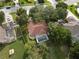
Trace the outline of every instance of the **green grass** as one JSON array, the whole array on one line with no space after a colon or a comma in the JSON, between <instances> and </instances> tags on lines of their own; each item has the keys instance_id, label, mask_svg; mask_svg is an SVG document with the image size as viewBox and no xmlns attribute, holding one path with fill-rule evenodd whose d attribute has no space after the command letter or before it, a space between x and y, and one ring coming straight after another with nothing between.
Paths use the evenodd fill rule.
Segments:
<instances>
[{"instance_id":1,"label":"green grass","mask_svg":"<svg viewBox=\"0 0 79 59\"><path fill-rule=\"evenodd\" d=\"M19 0L21 5L34 5L35 1L34 3L34 0L30 0L32 1L29 0L29 3L27 0Z\"/></svg>"},{"instance_id":2,"label":"green grass","mask_svg":"<svg viewBox=\"0 0 79 59\"><path fill-rule=\"evenodd\" d=\"M14 20L16 20L16 18L17 16L15 12L11 12L13 13L9 13L12 15Z\"/></svg>"},{"instance_id":3,"label":"green grass","mask_svg":"<svg viewBox=\"0 0 79 59\"><path fill-rule=\"evenodd\" d=\"M68 9L78 18L79 18L79 16L77 12L76 7L74 5L70 5L69 7L68 5Z\"/></svg>"},{"instance_id":4,"label":"green grass","mask_svg":"<svg viewBox=\"0 0 79 59\"><path fill-rule=\"evenodd\" d=\"M51 6L51 3L49 1L45 0L44 1L46 2L43 4L50 6Z\"/></svg>"},{"instance_id":5,"label":"green grass","mask_svg":"<svg viewBox=\"0 0 79 59\"><path fill-rule=\"evenodd\" d=\"M14 3L13 2L9 2L5 3L6 2L0 2L0 7L9 6L14 6Z\"/></svg>"},{"instance_id":6,"label":"green grass","mask_svg":"<svg viewBox=\"0 0 79 59\"><path fill-rule=\"evenodd\" d=\"M7 2L9 3L4 3L4 6L14 6L14 3L12 2Z\"/></svg>"},{"instance_id":7,"label":"green grass","mask_svg":"<svg viewBox=\"0 0 79 59\"><path fill-rule=\"evenodd\" d=\"M19 59L23 59L23 55L25 50L24 45L22 42L22 41L17 40L17 41L6 46L5 47L5 48L0 51L0 59ZM14 49L15 51L14 55L13 55L9 58L9 49Z\"/></svg>"}]
</instances>

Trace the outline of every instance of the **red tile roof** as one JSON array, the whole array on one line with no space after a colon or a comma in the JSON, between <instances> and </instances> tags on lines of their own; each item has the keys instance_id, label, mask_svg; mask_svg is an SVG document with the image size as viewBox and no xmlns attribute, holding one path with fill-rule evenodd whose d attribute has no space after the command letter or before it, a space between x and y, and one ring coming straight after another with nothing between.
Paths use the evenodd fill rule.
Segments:
<instances>
[{"instance_id":1,"label":"red tile roof","mask_svg":"<svg viewBox=\"0 0 79 59\"><path fill-rule=\"evenodd\" d=\"M47 26L45 22L41 22L37 23L29 22L28 25L28 31L30 35L30 36L35 37L36 35L47 34Z\"/></svg>"}]
</instances>

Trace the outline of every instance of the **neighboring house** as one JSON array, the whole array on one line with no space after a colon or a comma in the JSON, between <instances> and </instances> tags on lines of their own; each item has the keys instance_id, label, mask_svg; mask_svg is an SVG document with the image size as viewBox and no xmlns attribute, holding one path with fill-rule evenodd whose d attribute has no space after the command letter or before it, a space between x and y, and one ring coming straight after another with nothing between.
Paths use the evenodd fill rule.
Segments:
<instances>
[{"instance_id":1,"label":"neighboring house","mask_svg":"<svg viewBox=\"0 0 79 59\"><path fill-rule=\"evenodd\" d=\"M1 39L2 41L0 41L0 43L9 43L16 40L16 33L15 33L14 28L15 28L15 23L14 22L8 22L8 23L5 22L2 24L2 27L3 27L5 33L4 35L5 37L4 38L5 40L3 40ZM2 42L3 41L3 42Z\"/></svg>"},{"instance_id":2,"label":"neighboring house","mask_svg":"<svg viewBox=\"0 0 79 59\"><path fill-rule=\"evenodd\" d=\"M2 27L0 27L0 33L3 33L1 34L0 35L0 43L9 43L16 40L16 34L15 29L16 25L14 21L12 20L10 15L9 14L6 18L5 16L5 22L2 23Z\"/></svg>"},{"instance_id":3,"label":"neighboring house","mask_svg":"<svg viewBox=\"0 0 79 59\"><path fill-rule=\"evenodd\" d=\"M32 39L36 38L37 43L38 43L48 40L47 31L47 24L44 22L40 22L34 23L30 18L28 22L28 27L29 37Z\"/></svg>"}]
</instances>

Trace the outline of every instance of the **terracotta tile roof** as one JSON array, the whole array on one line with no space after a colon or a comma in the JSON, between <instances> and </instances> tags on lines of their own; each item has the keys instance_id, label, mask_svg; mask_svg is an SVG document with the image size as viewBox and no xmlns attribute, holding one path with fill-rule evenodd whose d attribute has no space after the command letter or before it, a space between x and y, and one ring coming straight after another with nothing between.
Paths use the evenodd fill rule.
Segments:
<instances>
[{"instance_id":1,"label":"terracotta tile roof","mask_svg":"<svg viewBox=\"0 0 79 59\"><path fill-rule=\"evenodd\" d=\"M47 26L45 22L41 22L37 23L29 22L28 25L28 31L30 35L30 36L35 37L37 35L46 34L47 32Z\"/></svg>"}]
</instances>

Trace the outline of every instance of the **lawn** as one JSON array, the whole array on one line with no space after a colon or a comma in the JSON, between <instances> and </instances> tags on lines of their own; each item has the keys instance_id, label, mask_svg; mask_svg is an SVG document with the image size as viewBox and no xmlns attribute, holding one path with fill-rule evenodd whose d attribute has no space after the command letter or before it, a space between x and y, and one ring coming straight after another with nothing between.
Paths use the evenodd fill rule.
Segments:
<instances>
[{"instance_id":1,"label":"lawn","mask_svg":"<svg viewBox=\"0 0 79 59\"><path fill-rule=\"evenodd\" d=\"M69 7L68 5L68 9L78 18L79 18L79 15L78 15L76 7L74 5L70 5Z\"/></svg>"},{"instance_id":2,"label":"lawn","mask_svg":"<svg viewBox=\"0 0 79 59\"><path fill-rule=\"evenodd\" d=\"M23 42L19 40L16 40L16 42L10 44L4 47L0 52L0 59L23 59L23 55L25 50ZM13 54L10 58L9 55L8 52L9 54L9 49L14 49L15 51L14 56Z\"/></svg>"},{"instance_id":3,"label":"lawn","mask_svg":"<svg viewBox=\"0 0 79 59\"><path fill-rule=\"evenodd\" d=\"M20 0L20 3L21 5L34 5L36 3L34 0L28 0L28 1L25 0ZM51 3L49 1L46 0L44 0L45 3L44 3L45 5L51 5ZM28 1L30 1L28 2Z\"/></svg>"},{"instance_id":4,"label":"lawn","mask_svg":"<svg viewBox=\"0 0 79 59\"><path fill-rule=\"evenodd\" d=\"M4 7L5 6L14 6L14 3L13 2L9 2L5 3L6 2L0 2L0 8Z\"/></svg>"},{"instance_id":5,"label":"lawn","mask_svg":"<svg viewBox=\"0 0 79 59\"><path fill-rule=\"evenodd\" d=\"M14 12L10 13L12 16L15 22L17 16L16 13L17 12Z\"/></svg>"},{"instance_id":6,"label":"lawn","mask_svg":"<svg viewBox=\"0 0 79 59\"><path fill-rule=\"evenodd\" d=\"M34 0L27 0L29 1L25 0L19 0L20 4L23 5L34 5L35 1L34 3Z\"/></svg>"}]
</instances>

